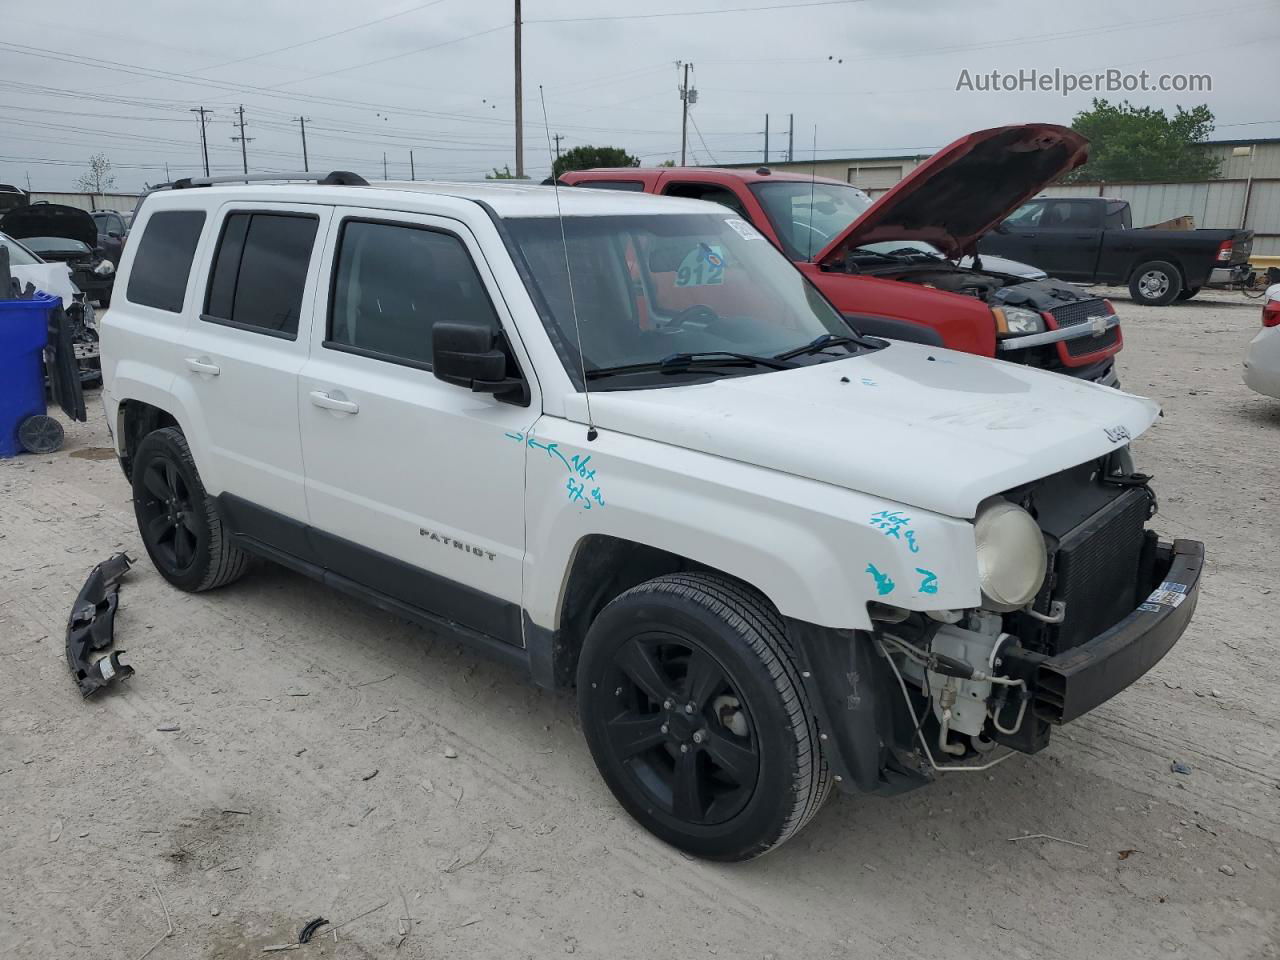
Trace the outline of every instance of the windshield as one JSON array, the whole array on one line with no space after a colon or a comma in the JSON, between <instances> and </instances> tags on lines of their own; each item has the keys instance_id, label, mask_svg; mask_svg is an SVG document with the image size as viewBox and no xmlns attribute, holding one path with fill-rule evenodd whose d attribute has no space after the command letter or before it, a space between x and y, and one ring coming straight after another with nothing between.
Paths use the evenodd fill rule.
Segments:
<instances>
[{"instance_id":1,"label":"windshield","mask_svg":"<svg viewBox=\"0 0 1280 960\"><path fill-rule=\"evenodd\" d=\"M0 245L9 250L9 258L11 266L22 266L35 265L43 262L24 247L6 235L0 233Z\"/></svg>"},{"instance_id":2,"label":"windshield","mask_svg":"<svg viewBox=\"0 0 1280 960\"><path fill-rule=\"evenodd\" d=\"M787 254L794 260L810 260L840 234L871 205L871 199L862 191L849 185L821 182L776 181L751 183L751 188L767 214Z\"/></svg>"},{"instance_id":3,"label":"windshield","mask_svg":"<svg viewBox=\"0 0 1280 960\"><path fill-rule=\"evenodd\" d=\"M34 250L44 253L68 253L81 254L90 252L90 248L84 243L78 240L64 237L25 237L24 242Z\"/></svg>"},{"instance_id":4,"label":"windshield","mask_svg":"<svg viewBox=\"0 0 1280 960\"><path fill-rule=\"evenodd\" d=\"M580 389L583 365L595 390L637 386L632 373L601 377L603 370L645 364L657 364L673 355L729 352L770 357L800 347L824 335L847 337L854 332L832 306L756 229L740 218L718 214L564 217L578 323L575 330L560 222L555 218L524 218L505 221L529 268L527 283L569 375ZM749 366L683 369L679 377L650 372L644 386L686 382L689 377L757 373L769 367Z\"/></svg>"}]
</instances>

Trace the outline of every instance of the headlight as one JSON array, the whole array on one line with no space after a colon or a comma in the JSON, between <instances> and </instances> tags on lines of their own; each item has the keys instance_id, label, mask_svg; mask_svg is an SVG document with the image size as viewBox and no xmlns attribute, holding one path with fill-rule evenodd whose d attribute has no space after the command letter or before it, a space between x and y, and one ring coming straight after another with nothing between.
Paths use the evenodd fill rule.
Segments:
<instances>
[{"instance_id":1,"label":"headlight","mask_svg":"<svg viewBox=\"0 0 1280 960\"><path fill-rule=\"evenodd\" d=\"M94 274L103 277L111 276L114 272L115 268L111 261L103 259L93 270Z\"/></svg>"},{"instance_id":2,"label":"headlight","mask_svg":"<svg viewBox=\"0 0 1280 960\"><path fill-rule=\"evenodd\" d=\"M997 328L1000 332L1010 335L1023 335L1043 332L1045 328L1044 320L1040 313L1024 307L1012 306L1005 306L1000 308L996 308L995 312L1003 316L1003 324L997 317Z\"/></svg>"},{"instance_id":3,"label":"headlight","mask_svg":"<svg viewBox=\"0 0 1280 960\"><path fill-rule=\"evenodd\" d=\"M975 534L979 581L983 594L985 608L1001 611L1010 611L1023 607L1035 597L1044 581L1047 565L1047 552L1042 534L1034 518L1021 507L995 496L980 505L975 522Z\"/></svg>"}]
</instances>

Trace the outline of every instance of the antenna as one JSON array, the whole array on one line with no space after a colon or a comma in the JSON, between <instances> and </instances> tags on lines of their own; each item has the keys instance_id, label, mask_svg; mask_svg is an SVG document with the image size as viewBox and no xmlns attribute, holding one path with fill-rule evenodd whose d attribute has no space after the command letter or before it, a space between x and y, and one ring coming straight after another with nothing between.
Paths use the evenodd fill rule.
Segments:
<instances>
[{"instance_id":1,"label":"antenna","mask_svg":"<svg viewBox=\"0 0 1280 960\"><path fill-rule=\"evenodd\" d=\"M548 154L551 161L551 176L565 261L571 308L578 348L588 422L587 441L594 441L598 435L592 415L588 380L585 367L585 358L582 347L581 333L574 292L569 251L560 202L558 180L555 170L555 158L552 146L547 117L543 87L539 83L539 94L544 120L544 130L546 135Z\"/></svg>"},{"instance_id":2,"label":"antenna","mask_svg":"<svg viewBox=\"0 0 1280 960\"><path fill-rule=\"evenodd\" d=\"M809 224L807 243L808 251L807 260L813 260L813 232L814 198L816 179L816 139L817 127L815 123L814 127L811 160L811 178Z\"/></svg>"}]
</instances>

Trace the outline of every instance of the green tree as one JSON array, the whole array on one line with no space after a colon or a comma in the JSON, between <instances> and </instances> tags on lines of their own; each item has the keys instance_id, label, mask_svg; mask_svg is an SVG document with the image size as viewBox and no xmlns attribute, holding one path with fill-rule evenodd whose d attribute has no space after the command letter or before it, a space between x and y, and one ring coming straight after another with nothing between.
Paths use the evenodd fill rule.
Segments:
<instances>
[{"instance_id":1,"label":"green tree","mask_svg":"<svg viewBox=\"0 0 1280 960\"><path fill-rule=\"evenodd\" d=\"M485 174L485 180L504 180L529 179L527 176L523 177L518 177L511 172L509 165L505 165L501 171L495 167L492 174Z\"/></svg>"},{"instance_id":2,"label":"green tree","mask_svg":"<svg viewBox=\"0 0 1280 960\"><path fill-rule=\"evenodd\" d=\"M639 159L628 154L624 149L615 147L598 147L584 144L566 151L553 162L552 175L557 178L565 172L602 167L632 167L639 166Z\"/></svg>"},{"instance_id":3,"label":"green tree","mask_svg":"<svg viewBox=\"0 0 1280 960\"><path fill-rule=\"evenodd\" d=\"M1065 177L1069 181L1184 181L1212 179L1219 175L1219 161L1208 155L1200 145L1213 129L1214 116L1205 104L1187 110L1179 106L1171 119L1163 110L1147 107L1136 107L1125 101L1116 106L1103 99L1094 99L1091 108L1076 115L1071 127L1091 141L1089 161Z\"/></svg>"}]
</instances>

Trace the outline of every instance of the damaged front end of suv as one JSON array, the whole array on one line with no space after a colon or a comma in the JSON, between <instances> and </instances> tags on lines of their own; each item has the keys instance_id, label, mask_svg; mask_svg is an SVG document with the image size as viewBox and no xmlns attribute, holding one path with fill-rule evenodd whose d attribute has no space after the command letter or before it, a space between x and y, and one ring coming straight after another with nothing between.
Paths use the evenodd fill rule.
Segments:
<instances>
[{"instance_id":1,"label":"damaged front end of suv","mask_svg":"<svg viewBox=\"0 0 1280 960\"><path fill-rule=\"evenodd\" d=\"M1197 604L1204 545L1188 540L1161 541L1146 525L1158 507L1148 476L1134 471L1127 447L988 499L980 505L973 525L982 601L967 609L910 610L884 603L870 603L870 631L828 631L795 621L787 625L810 657L809 680L834 743L827 753L839 779L864 792L894 793L923 784L946 772L984 770L1018 752L1034 754L1048 745L1053 727L1073 721L1125 689L1157 663L1183 634Z\"/></svg>"}]
</instances>

